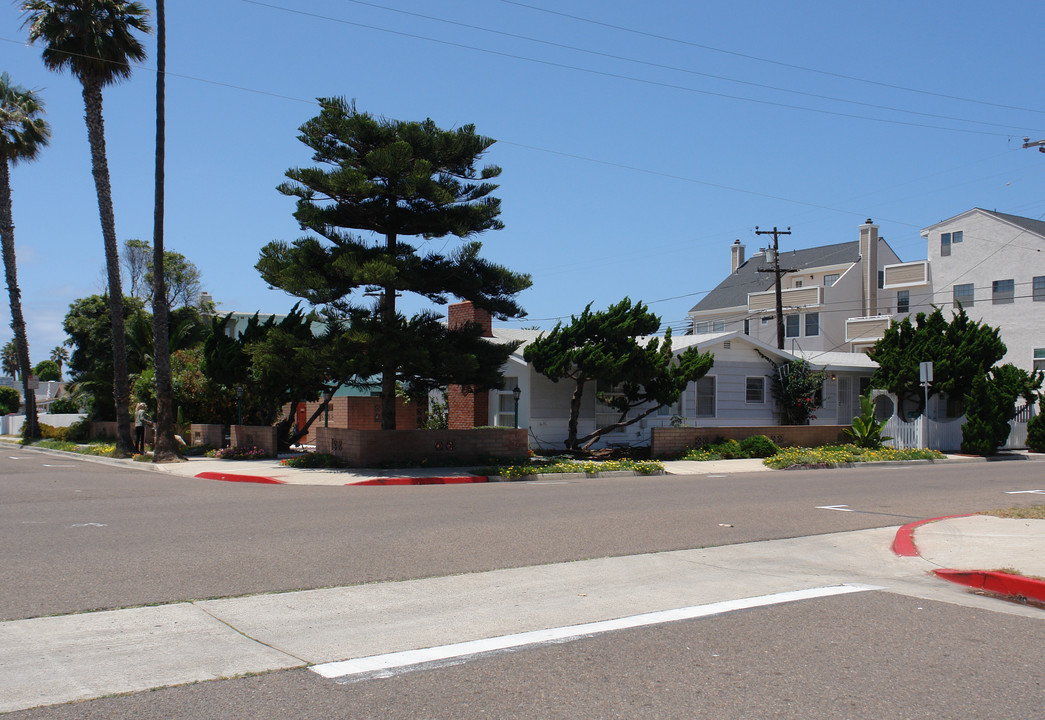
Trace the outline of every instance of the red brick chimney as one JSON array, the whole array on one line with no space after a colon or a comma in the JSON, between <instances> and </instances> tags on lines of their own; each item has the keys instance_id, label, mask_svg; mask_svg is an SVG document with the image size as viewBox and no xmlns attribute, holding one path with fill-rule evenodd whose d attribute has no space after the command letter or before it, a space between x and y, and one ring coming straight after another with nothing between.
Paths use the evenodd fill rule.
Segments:
<instances>
[{"instance_id":1,"label":"red brick chimney","mask_svg":"<svg viewBox=\"0 0 1045 720\"><path fill-rule=\"evenodd\" d=\"M489 425L489 394L486 390L476 393L465 392L463 387L458 385L450 385L447 392L448 414L448 429L464 429ZM487 311L477 307L470 301L452 304L448 307L448 325L451 329L458 328L469 322L479 324L482 328L484 337L493 337L491 314Z\"/></svg>"}]
</instances>

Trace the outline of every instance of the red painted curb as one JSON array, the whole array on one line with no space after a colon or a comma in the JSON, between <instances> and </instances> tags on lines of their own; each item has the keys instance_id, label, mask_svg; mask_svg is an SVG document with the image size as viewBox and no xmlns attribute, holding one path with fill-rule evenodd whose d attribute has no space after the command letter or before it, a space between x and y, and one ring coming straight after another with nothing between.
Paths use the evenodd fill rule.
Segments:
<instances>
[{"instance_id":1,"label":"red painted curb","mask_svg":"<svg viewBox=\"0 0 1045 720\"><path fill-rule=\"evenodd\" d=\"M207 471L197 474L195 478L217 480L231 482L241 482L263 484L287 484L283 481L273 478L262 476L223 473Z\"/></svg>"},{"instance_id":2,"label":"red painted curb","mask_svg":"<svg viewBox=\"0 0 1045 720\"><path fill-rule=\"evenodd\" d=\"M454 476L452 477L414 477L392 478L376 478L354 483L347 483L348 486L397 486L420 485L461 484L489 482L487 476Z\"/></svg>"},{"instance_id":3,"label":"red painted curb","mask_svg":"<svg viewBox=\"0 0 1045 720\"><path fill-rule=\"evenodd\" d=\"M965 571L950 569L933 570L935 575L949 581L1001 595L1008 596L1018 596L1038 601L1045 602L1045 581L994 571Z\"/></svg>"},{"instance_id":4,"label":"red painted curb","mask_svg":"<svg viewBox=\"0 0 1045 720\"><path fill-rule=\"evenodd\" d=\"M972 516L968 514L960 515L946 516L922 520L910 523L901 527L896 533L892 547L893 552L898 556L909 557L919 557L920 553L914 543L913 536L915 529L923 525L941 520Z\"/></svg>"}]
</instances>

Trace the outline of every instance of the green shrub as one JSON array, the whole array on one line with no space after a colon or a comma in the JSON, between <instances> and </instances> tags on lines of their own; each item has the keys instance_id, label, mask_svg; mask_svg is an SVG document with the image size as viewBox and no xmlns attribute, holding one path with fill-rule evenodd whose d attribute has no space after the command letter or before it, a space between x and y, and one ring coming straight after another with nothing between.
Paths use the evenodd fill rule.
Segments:
<instances>
[{"instance_id":1,"label":"green shrub","mask_svg":"<svg viewBox=\"0 0 1045 720\"><path fill-rule=\"evenodd\" d=\"M735 459L748 457L739 442L734 439L730 439L717 445L715 449L723 459Z\"/></svg>"},{"instance_id":2,"label":"green shrub","mask_svg":"<svg viewBox=\"0 0 1045 720\"><path fill-rule=\"evenodd\" d=\"M310 469L317 468L339 468L345 465L338 457L325 453L307 453L300 456L290 458L286 458L280 461L281 465L294 468Z\"/></svg>"},{"instance_id":3,"label":"green shrub","mask_svg":"<svg viewBox=\"0 0 1045 720\"><path fill-rule=\"evenodd\" d=\"M846 428L843 432L846 436L852 439L854 444L861 448L876 449L882 447L882 442L893 439L887 436L883 436L882 433L886 423L876 419L873 401L866 395L860 395L861 414L853 419L851 428Z\"/></svg>"},{"instance_id":4,"label":"green shrub","mask_svg":"<svg viewBox=\"0 0 1045 720\"><path fill-rule=\"evenodd\" d=\"M0 414L8 414L18 412L21 404L20 394L13 388L5 386L0 386Z\"/></svg>"},{"instance_id":5,"label":"green shrub","mask_svg":"<svg viewBox=\"0 0 1045 720\"><path fill-rule=\"evenodd\" d=\"M83 419L72 424L67 428L66 437L67 440L75 443L86 443L90 438L90 421Z\"/></svg>"},{"instance_id":6,"label":"green shrub","mask_svg":"<svg viewBox=\"0 0 1045 720\"><path fill-rule=\"evenodd\" d=\"M50 405L48 411L49 414L74 414L80 412L80 408L78 403L70 398L66 397L61 397L54 400Z\"/></svg>"},{"instance_id":7,"label":"green shrub","mask_svg":"<svg viewBox=\"0 0 1045 720\"><path fill-rule=\"evenodd\" d=\"M1012 399L1007 397L1002 387L989 376L977 376L973 380L969 391L966 395L966 421L962 426L961 452L969 454L987 456L995 454L998 448L1005 444L1010 431L1009 420L1011 413Z\"/></svg>"},{"instance_id":8,"label":"green shrub","mask_svg":"<svg viewBox=\"0 0 1045 720\"><path fill-rule=\"evenodd\" d=\"M779 449L777 445L765 435L755 435L746 438L739 443L741 447L748 457L757 458L766 458L775 455Z\"/></svg>"},{"instance_id":9,"label":"green shrub","mask_svg":"<svg viewBox=\"0 0 1045 720\"><path fill-rule=\"evenodd\" d=\"M68 427L55 427L41 422L38 423L42 439L49 439L61 441L68 441Z\"/></svg>"},{"instance_id":10,"label":"green shrub","mask_svg":"<svg viewBox=\"0 0 1045 720\"><path fill-rule=\"evenodd\" d=\"M1045 452L1045 398L1039 399L1039 412L1029 422L1027 428L1027 444L1029 449L1035 452Z\"/></svg>"}]
</instances>

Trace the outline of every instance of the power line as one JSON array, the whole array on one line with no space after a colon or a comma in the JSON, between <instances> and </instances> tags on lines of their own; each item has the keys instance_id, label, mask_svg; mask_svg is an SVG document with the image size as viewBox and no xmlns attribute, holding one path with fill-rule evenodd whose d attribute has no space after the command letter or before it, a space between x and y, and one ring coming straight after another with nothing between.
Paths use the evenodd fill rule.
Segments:
<instances>
[{"instance_id":1,"label":"power line","mask_svg":"<svg viewBox=\"0 0 1045 720\"><path fill-rule=\"evenodd\" d=\"M560 16L581 22L605 27L624 32L742 58L836 78L914 93L1011 110L1045 114L1045 110L1014 106L898 85L790 63L719 48L698 43L612 24L524 3L516 0L499 0L504 3L521 7L543 13Z\"/></svg>"},{"instance_id":2,"label":"power line","mask_svg":"<svg viewBox=\"0 0 1045 720\"><path fill-rule=\"evenodd\" d=\"M1012 133L1000 133L964 128L957 128L853 114L784 103L698 89L673 83L657 81L535 58L464 44L342 19L253 0L241 0L246 3L312 18L353 26L385 33L497 56L604 77L710 96L840 117L905 126L998 137L1013 137Z\"/></svg>"},{"instance_id":3,"label":"power line","mask_svg":"<svg viewBox=\"0 0 1045 720\"><path fill-rule=\"evenodd\" d=\"M895 107L820 94L703 72L681 67L664 64L566 44L535 37L514 33L400 9L362 0L343 0L346 2L408 16L491 34L605 58L737 84L818 99L919 116L994 127L1013 129L1012 125L962 118Z\"/></svg>"}]
</instances>

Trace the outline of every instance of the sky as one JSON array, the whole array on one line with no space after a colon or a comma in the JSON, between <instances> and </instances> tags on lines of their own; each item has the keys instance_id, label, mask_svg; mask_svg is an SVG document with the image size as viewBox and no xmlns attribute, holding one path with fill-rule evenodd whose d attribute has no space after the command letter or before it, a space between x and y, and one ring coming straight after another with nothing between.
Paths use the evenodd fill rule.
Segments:
<instances>
[{"instance_id":1,"label":"sky","mask_svg":"<svg viewBox=\"0 0 1045 720\"><path fill-rule=\"evenodd\" d=\"M874 3L663 0L645 3L604 0L186 0L167 3L166 245L196 264L220 311L287 312L296 299L266 285L254 268L261 247L273 240L292 241L304 234L293 218L294 201L275 191L289 168L311 165L309 149L297 139L299 126L318 113L317 97L344 96L374 115L404 120L432 119L444 129L473 123L478 133L497 140L480 162L499 166L503 229L479 235L486 258L532 276L533 286L518 297L528 317L505 322L507 326L548 328L591 304L601 310L626 296L647 303L677 334L690 308L729 273L729 245L739 238L750 255L768 243L755 228L791 227L782 250L857 240L859 225L870 217L904 262L926 258L922 229L975 207L1045 219L1045 154L1022 148L1023 138L1045 139L1045 92L1037 2L885 2ZM60 325L72 301L104 290L104 254L79 82L43 68L39 47L27 45L20 3L0 3L0 67L15 83L40 92L54 136L37 161L12 168L16 255L33 365L66 339ZM118 239L153 239L155 37L147 36L148 58L127 81L104 90L104 112ZM12 337L6 291L0 299L0 345ZM461 241L452 237L419 242L424 249L448 251ZM430 306L406 297L407 311Z\"/></svg>"}]
</instances>

